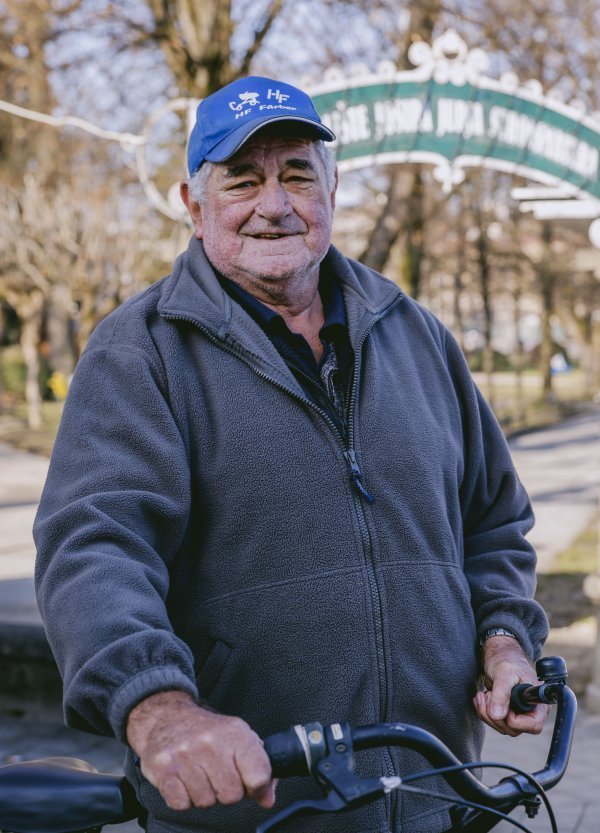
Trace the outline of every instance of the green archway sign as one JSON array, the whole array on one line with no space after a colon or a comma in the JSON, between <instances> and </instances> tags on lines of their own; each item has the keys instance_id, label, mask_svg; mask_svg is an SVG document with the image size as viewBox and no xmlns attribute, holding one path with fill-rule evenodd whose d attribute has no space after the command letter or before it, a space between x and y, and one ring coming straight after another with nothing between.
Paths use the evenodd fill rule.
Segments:
<instances>
[{"instance_id":1,"label":"green archway sign","mask_svg":"<svg viewBox=\"0 0 600 833\"><path fill-rule=\"evenodd\" d=\"M448 191L464 179L464 168L482 166L510 173L550 186L561 186L565 196L597 200L600 217L600 121L587 115L578 104L568 106L556 99L544 95L538 81L531 81L521 86L515 75L507 73L498 80L485 76L488 60L483 50L469 50L456 32L448 31L430 46L423 43L413 44L409 56L416 69L399 73L393 65L382 65L374 76L361 74L349 79L336 70L329 72L323 83L309 90L322 119L338 136L336 151L339 167L346 170L387 163L415 162L435 165L434 174Z\"/></svg>"}]
</instances>

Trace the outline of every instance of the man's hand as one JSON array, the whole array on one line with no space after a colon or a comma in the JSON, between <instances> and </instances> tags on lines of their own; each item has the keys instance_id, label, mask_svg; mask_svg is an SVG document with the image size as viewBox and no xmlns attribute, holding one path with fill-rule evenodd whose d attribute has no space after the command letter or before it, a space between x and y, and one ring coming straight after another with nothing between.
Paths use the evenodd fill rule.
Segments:
<instances>
[{"instance_id":1,"label":"man's hand","mask_svg":"<svg viewBox=\"0 0 600 833\"><path fill-rule=\"evenodd\" d=\"M518 683L539 684L535 673L517 640L507 636L495 636L485 641L483 648L484 681L487 691L478 691L473 701L481 720L502 734L514 736L524 733L540 734L549 709L547 705L537 705L533 711L525 714L516 714L509 707L511 689Z\"/></svg>"},{"instance_id":2,"label":"man's hand","mask_svg":"<svg viewBox=\"0 0 600 833\"><path fill-rule=\"evenodd\" d=\"M245 797L253 799L262 807L268 808L274 805L275 782L271 779L271 766L260 739L242 719L218 714L198 706L188 694L178 691L166 691L150 696L133 708L129 715L127 726L128 743L140 758L142 773L160 792L168 806L176 810L186 810L193 807L206 808L217 804L233 804Z\"/></svg>"}]
</instances>

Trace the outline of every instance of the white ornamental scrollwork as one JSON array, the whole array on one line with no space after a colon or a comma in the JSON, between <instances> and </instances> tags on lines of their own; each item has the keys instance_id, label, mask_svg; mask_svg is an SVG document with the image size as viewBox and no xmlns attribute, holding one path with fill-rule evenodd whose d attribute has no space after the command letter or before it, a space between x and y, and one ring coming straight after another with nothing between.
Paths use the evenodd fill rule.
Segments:
<instances>
[{"instance_id":1,"label":"white ornamental scrollwork","mask_svg":"<svg viewBox=\"0 0 600 833\"><path fill-rule=\"evenodd\" d=\"M454 29L449 29L442 35L434 40L431 45L421 41L414 42L409 49L408 56L412 64L420 70L420 74L433 78L439 84L451 83L460 86L474 82L485 72L489 65L489 59L484 50L477 48L469 49L466 43Z\"/></svg>"}]
</instances>

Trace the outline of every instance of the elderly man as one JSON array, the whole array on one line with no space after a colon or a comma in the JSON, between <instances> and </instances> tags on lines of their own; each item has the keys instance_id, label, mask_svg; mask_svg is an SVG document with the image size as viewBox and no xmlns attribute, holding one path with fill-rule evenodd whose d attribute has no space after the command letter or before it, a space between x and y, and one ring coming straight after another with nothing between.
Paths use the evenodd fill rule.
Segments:
<instances>
[{"instance_id":1,"label":"elderly man","mask_svg":"<svg viewBox=\"0 0 600 833\"><path fill-rule=\"evenodd\" d=\"M532 599L535 557L524 538L533 518L498 426L475 388L457 344L436 319L381 276L341 255L330 243L337 177L324 142L334 139L303 92L282 82L256 77L235 81L201 103L187 154L191 176L180 187L195 233L170 275L125 304L98 326L78 366L70 391L36 525L39 603L64 680L66 718L73 727L119 736L129 747L127 772L148 812L149 831L251 831L275 802L270 764L258 737L310 720L362 723L396 720L418 723L442 737L463 760L478 757L484 721L505 734L540 731L545 711L516 717L507 706L512 684L536 679L528 661L537 655L546 633L545 615ZM303 820L289 830L436 833L450 827L447 805L396 795L343 816ZM360 772L389 775L418 767L414 752L380 749L360 759ZM283 781L278 788L283 804L300 789ZM480 668L488 690L476 691Z\"/></svg>"}]
</instances>

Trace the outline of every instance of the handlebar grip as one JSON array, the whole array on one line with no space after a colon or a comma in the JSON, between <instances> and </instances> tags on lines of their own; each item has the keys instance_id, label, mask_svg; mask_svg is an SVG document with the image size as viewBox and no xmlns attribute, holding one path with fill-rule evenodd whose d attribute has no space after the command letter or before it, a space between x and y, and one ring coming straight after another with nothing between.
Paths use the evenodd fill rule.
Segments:
<instances>
[{"instance_id":1,"label":"handlebar grip","mask_svg":"<svg viewBox=\"0 0 600 833\"><path fill-rule=\"evenodd\" d=\"M297 734L293 728L285 732L274 734L264 739L264 747L271 762L272 772L275 777L283 777L297 775L309 775L305 751Z\"/></svg>"},{"instance_id":2,"label":"handlebar grip","mask_svg":"<svg viewBox=\"0 0 600 833\"><path fill-rule=\"evenodd\" d=\"M517 713L527 713L533 711L536 705L542 703L552 704L557 702L559 688L567 684L567 668L563 657L552 656L539 659L536 664L536 671L538 678L542 681L541 685L516 684L511 691L510 708Z\"/></svg>"},{"instance_id":3,"label":"handlebar grip","mask_svg":"<svg viewBox=\"0 0 600 833\"><path fill-rule=\"evenodd\" d=\"M511 692L510 703L510 708L516 713L529 713L535 709L536 703L540 700L533 701L528 697L526 693L537 693L538 687L522 683L514 686Z\"/></svg>"}]
</instances>

